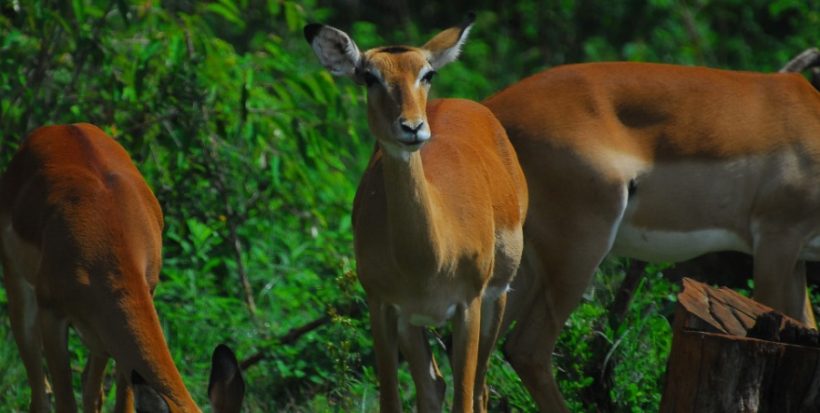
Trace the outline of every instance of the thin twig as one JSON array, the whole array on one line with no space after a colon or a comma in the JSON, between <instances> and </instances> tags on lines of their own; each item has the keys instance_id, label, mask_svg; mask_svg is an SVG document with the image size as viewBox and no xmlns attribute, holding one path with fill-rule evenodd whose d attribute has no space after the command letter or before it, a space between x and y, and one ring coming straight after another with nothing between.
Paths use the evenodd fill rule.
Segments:
<instances>
[{"instance_id":1,"label":"thin twig","mask_svg":"<svg viewBox=\"0 0 820 413\"><path fill-rule=\"evenodd\" d=\"M334 308L325 315L302 325L291 329L286 333L275 340L275 345L290 345L295 343L303 336L319 328L332 322L335 318L340 316L351 317L358 317L362 312L362 308L354 303L352 303L340 308ZM272 352L270 348L259 350L259 351L243 360L240 365L243 371L270 357Z\"/></svg>"}]
</instances>

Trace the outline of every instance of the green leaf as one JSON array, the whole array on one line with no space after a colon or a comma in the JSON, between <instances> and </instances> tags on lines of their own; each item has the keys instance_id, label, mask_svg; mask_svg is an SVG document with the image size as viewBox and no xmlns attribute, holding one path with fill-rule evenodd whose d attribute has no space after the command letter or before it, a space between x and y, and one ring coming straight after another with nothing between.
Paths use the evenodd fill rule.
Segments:
<instances>
[{"instance_id":1,"label":"green leaf","mask_svg":"<svg viewBox=\"0 0 820 413\"><path fill-rule=\"evenodd\" d=\"M217 3L211 3L205 6L206 10L216 14L237 25L239 29L244 29L245 23L240 17L240 13L238 9L230 0L223 0Z\"/></svg>"},{"instance_id":2,"label":"green leaf","mask_svg":"<svg viewBox=\"0 0 820 413\"><path fill-rule=\"evenodd\" d=\"M85 6L83 0L72 0L72 9L77 23L81 23L85 21Z\"/></svg>"}]
</instances>

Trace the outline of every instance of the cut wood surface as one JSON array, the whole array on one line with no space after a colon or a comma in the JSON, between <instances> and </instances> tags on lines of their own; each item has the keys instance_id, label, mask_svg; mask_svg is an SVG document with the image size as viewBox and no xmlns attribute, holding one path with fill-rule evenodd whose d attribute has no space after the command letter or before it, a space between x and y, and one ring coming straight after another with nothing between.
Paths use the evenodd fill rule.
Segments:
<instances>
[{"instance_id":1,"label":"cut wood surface","mask_svg":"<svg viewBox=\"0 0 820 413\"><path fill-rule=\"evenodd\" d=\"M683 279L684 290L678 296L679 304L675 315L672 350L669 358L665 389L661 404L661 412L820 412L820 351L817 347L817 331L804 328L799 322L726 288L714 288L690 279ZM815 346L788 344L780 341L808 343Z\"/></svg>"}]
</instances>

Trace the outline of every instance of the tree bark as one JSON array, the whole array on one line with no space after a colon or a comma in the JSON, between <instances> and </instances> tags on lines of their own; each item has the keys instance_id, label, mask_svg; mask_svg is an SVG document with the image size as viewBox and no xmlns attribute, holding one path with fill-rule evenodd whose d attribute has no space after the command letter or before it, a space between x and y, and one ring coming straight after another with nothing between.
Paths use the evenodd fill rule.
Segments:
<instances>
[{"instance_id":1,"label":"tree bark","mask_svg":"<svg viewBox=\"0 0 820 413\"><path fill-rule=\"evenodd\" d=\"M716 289L685 277L683 292L678 296L679 302L674 321L672 350L669 358L665 389L661 403L660 412L820 412L820 349L816 348L817 331L803 328L800 323L765 306L725 288ZM787 344L784 340L809 344L805 345ZM764 339L749 337L750 331L752 336L770 338Z\"/></svg>"}]
</instances>

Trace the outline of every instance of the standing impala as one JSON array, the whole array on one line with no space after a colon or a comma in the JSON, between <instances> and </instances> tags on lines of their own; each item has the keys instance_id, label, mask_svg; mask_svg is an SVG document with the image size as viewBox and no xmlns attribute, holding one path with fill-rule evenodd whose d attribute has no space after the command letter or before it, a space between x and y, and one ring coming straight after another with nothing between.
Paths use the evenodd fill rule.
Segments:
<instances>
[{"instance_id":1,"label":"standing impala","mask_svg":"<svg viewBox=\"0 0 820 413\"><path fill-rule=\"evenodd\" d=\"M102 405L102 381L109 356L116 361L117 395L116 412L185 412L199 412L185 387L168 351L152 299L161 264L161 232L163 220L159 204L123 148L97 127L87 124L40 127L25 140L0 181L0 250L13 332L31 388L30 412L50 411L42 355L47 360L57 412L75 412L77 408L73 391L67 340L68 326L72 324L91 351L83 375L82 399L84 412L99 412ZM244 387L233 352L221 345L215 352L210 395L217 412L238 412Z\"/></svg>"},{"instance_id":2,"label":"standing impala","mask_svg":"<svg viewBox=\"0 0 820 413\"><path fill-rule=\"evenodd\" d=\"M508 287L519 264L522 247L522 223L526 214L527 194L524 178L503 128L486 108L475 102L457 99L426 100L435 71L456 58L472 23L472 18L465 24L443 31L421 47L393 46L372 49L362 53L348 35L335 28L316 24L306 26L305 35L323 65L336 75L346 75L367 86L368 122L378 144L357 191L353 214L354 236L359 278L367 294L376 358L382 412L400 411L397 376L399 346L407 359L416 385L418 411L440 411L444 387L427 346L423 326L438 325L453 318L454 412L472 412L483 392L474 390L475 383L483 383L487 360L495 343Z\"/></svg>"},{"instance_id":3,"label":"standing impala","mask_svg":"<svg viewBox=\"0 0 820 413\"><path fill-rule=\"evenodd\" d=\"M602 258L609 252L648 261L681 261L710 251L735 250L754 255L754 298L814 327L814 318L806 298L804 260L820 260L820 94L798 74L761 74L656 64L628 63L595 63L563 66L529 77L484 101L503 124L515 148L529 184L531 200L525 235L527 245L504 323L518 320L505 345L507 356L543 412L567 411L551 372L551 354L564 323L577 304Z\"/></svg>"}]
</instances>

